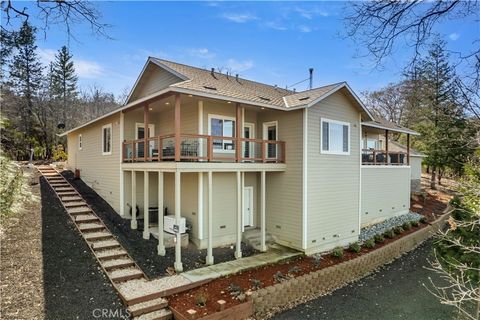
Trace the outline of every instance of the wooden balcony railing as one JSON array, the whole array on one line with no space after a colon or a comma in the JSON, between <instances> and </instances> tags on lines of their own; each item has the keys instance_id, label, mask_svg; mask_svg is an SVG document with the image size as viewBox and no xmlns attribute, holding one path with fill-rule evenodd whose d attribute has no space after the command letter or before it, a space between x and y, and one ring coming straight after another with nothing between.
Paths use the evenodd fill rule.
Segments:
<instances>
[{"instance_id":1,"label":"wooden balcony railing","mask_svg":"<svg viewBox=\"0 0 480 320\"><path fill-rule=\"evenodd\" d=\"M365 165L408 165L408 154L405 152L397 152L381 150L369 149L362 149L362 164Z\"/></svg>"},{"instance_id":2,"label":"wooden balcony railing","mask_svg":"<svg viewBox=\"0 0 480 320\"><path fill-rule=\"evenodd\" d=\"M180 161L205 162L243 162L266 163L285 163L285 141L253 139L218 136L191 134L180 134L179 150L175 149L176 141L174 133L168 135L158 136L145 139L126 141L123 142L122 151L122 162L175 161L175 159L180 159ZM241 149L237 153L237 147ZM146 142L147 148L144 147Z\"/></svg>"}]
</instances>

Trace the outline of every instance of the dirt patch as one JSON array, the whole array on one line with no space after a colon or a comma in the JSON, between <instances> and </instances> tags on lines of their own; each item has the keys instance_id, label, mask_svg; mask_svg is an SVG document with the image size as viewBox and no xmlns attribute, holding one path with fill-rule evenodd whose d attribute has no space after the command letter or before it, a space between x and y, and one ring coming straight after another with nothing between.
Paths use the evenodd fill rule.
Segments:
<instances>
[{"instance_id":1,"label":"dirt patch","mask_svg":"<svg viewBox=\"0 0 480 320\"><path fill-rule=\"evenodd\" d=\"M110 231L116 236L121 244L149 278L156 278L167 275L165 270L169 267L173 267L175 259L175 248L166 248L166 256L158 256L157 251L158 241L152 237L148 240L143 239L143 220L138 220L138 230L132 230L130 226L130 220L121 218L110 205L92 189L81 180L75 179L72 171L65 171L61 173L82 195L87 202L102 220ZM205 266L206 249L198 250L194 244L190 243L187 248L182 248L182 260L184 272ZM235 260L233 247L213 248L213 254L215 258L215 263L225 262ZM247 257L258 253L256 250L242 243L242 256Z\"/></svg>"},{"instance_id":2,"label":"dirt patch","mask_svg":"<svg viewBox=\"0 0 480 320\"><path fill-rule=\"evenodd\" d=\"M2 223L0 233L1 250L0 259L0 283L1 293L0 306L1 314L4 319L42 319L44 315L44 302L42 255L40 201L40 186L34 183L31 187L33 196L29 202L24 203L21 211L17 215L8 217ZM25 172L29 172L30 176L35 177L34 171L25 168Z\"/></svg>"}]
</instances>

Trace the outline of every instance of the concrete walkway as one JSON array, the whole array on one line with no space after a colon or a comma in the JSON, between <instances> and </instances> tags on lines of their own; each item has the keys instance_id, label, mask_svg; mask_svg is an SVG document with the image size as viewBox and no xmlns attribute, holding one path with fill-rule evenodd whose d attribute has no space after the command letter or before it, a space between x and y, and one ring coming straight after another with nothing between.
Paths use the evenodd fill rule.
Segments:
<instances>
[{"instance_id":1,"label":"concrete walkway","mask_svg":"<svg viewBox=\"0 0 480 320\"><path fill-rule=\"evenodd\" d=\"M193 282L209 279L213 279L232 274L251 269L274 263L297 256L301 255L302 253L276 244L271 246L267 252L236 260L222 263L185 272L181 274L183 276Z\"/></svg>"}]
</instances>

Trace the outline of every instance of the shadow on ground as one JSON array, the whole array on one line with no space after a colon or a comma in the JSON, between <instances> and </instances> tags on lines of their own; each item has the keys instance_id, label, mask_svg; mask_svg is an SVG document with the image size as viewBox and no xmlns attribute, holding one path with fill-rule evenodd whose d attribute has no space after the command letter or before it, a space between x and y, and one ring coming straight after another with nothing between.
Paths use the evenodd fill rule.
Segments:
<instances>
[{"instance_id":1,"label":"shadow on ground","mask_svg":"<svg viewBox=\"0 0 480 320\"><path fill-rule=\"evenodd\" d=\"M391 264L383 267L376 273L338 290L329 295L312 300L275 316L274 319L320 319L324 320L333 319L353 320L390 319L446 320L454 318L454 311L452 307L443 305L432 295L426 289L423 284L430 285L429 276L437 283L441 282L439 277L433 272L425 268L429 265L427 259L432 253L431 241L428 241L413 251L396 260Z\"/></svg>"},{"instance_id":2,"label":"shadow on ground","mask_svg":"<svg viewBox=\"0 0 480 320\"><path fill-rule=\"evenodd\" d=\"M42 211L42 242L45 308L45 319L59 320L80 319L94 319L103 308L112 312L110 319L120 319L126 312L114 289L103 273L93 256L88 246L78 232L68 216L60 202L44 178L40 178Z\"/></svg>"},{"instance_id":3,"label":"shadow on ground","mask_svg":"<svg viewBox=\"0 0 480 320\"><path fill-rule=\"evenodd\" d=\"M138 229L133 231L130 227L130 220L121 218L110 205L92 189L81 180L75 179L71 171L64 171L62 174L82 195L89 205L93 208L95 212L103 221L107 227L117 238L122 245L143 271L150 278L156 278L166 275L165 270L169 267L173 267L175 259L175 252L174 248L166 248L166 256L159 256L157 253L158 240L152 237L148 240L143 239L143 221L138 219ZM182 248L182 260L184 271L186 271L205 266L206 249L198 250L193 244L189 244L188 248ZM229 247L223 248L213 248L213 255L216 263L224 262L234 260L234 249ZM242 243L242 253L243 257L250 256L258 252Z\"/></svg>"}]
</instances>

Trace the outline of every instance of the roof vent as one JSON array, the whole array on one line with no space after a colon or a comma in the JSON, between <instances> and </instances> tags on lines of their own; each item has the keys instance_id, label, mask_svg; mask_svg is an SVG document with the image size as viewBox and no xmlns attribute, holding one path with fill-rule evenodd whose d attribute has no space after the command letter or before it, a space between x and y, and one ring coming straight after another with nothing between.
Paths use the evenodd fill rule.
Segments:
<instances>
[{"instance_id":1,"label":"roof vent","mask_svg":"<svg viewBox=\"0 0 480 320\"><path fill-rule=\"evenodd\" d=\"M237 73L235 76L237 83L239 79L239 74Z\"/></svg>"},{"instance_id":2,"label":"roof vent","mask_svg":"<svg viewBox=\"0 0 480 320\"><path fill-rule=\"evenodd\" d=\"M308 100L310 98L308 95L307 97L303 97L298 99L300 101Z\"/></svg>"},{"instance_id":3,"label":"roof vent","mask_svg":"<svg viewBox=\"0 0 480 320\"><path fill-rule=\"evenodd\" d=\"M271 99L269 98L264 97L260 96L259 97L260 99L266 101L271 101Z\"/></svg>"},{"instance_id":4,"label":"roof vent","mask_svg":"<svg viewBox=\"0 0 480 320\"><path fill-rule=\"evenodd\" d=\"M211 76L216 79L217 79L215 75L215 68L211 68Z\"/></svg>"},{"instance_id":5,"label":"roof vent","mask_svg":"<svg viewBox=\"0 0 480 320\"><path fill-rule=\"evenodd\" d=\"M209 86L202 86L206 89L212 90L216 91L217 89L217 88Z\"/></svg>"}]
</instances>

